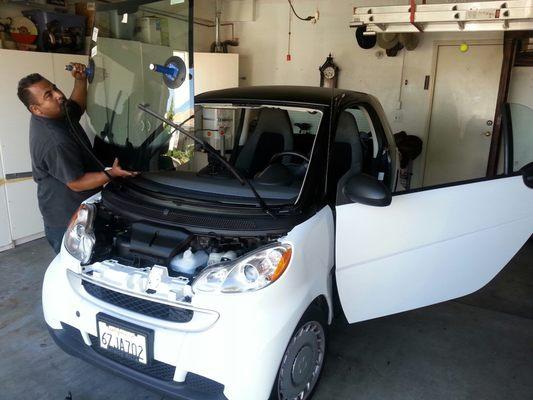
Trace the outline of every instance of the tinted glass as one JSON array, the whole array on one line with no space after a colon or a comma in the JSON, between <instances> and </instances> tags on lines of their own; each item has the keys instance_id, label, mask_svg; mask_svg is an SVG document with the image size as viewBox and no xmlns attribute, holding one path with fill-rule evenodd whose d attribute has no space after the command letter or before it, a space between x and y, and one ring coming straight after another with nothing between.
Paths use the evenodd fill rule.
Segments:
<instances>
[{"instance_id":1,"label":"tinted glass","mask_svg":"<svg viewBox=\"0 0 533 400\"><path fill-rule=\"evenodd\" d=\"M88 131L97 136L110 146L112 152L118 153L124 166L144 170L158 169L158 162L150 159L141 160L138 150L149 145L167 151L163 147L169 145L170 128L162 126L160 122L139 109L138 104L144 104L157 113L171 118L177 122L182 122L193 114L193 82L190 68L189 1L167 0L154 2L97 3L96 21L91 43L91 61L94 65L94 77L89 85L87 110L88 118ZM169 70L157 72L158 66L173 67ZM149 152L142 152L147 159L153 155Z\"/></svg>"},{"instance_id":2,"label":"tinted glass","mask_svg":"<svg viewBox=\"0 0 533 400\"><path fill-rule=\"evenodd\" d=\"M517 171L527 164L533 161L533 109L521 104L510 104L513 138L513 171Z\"/></svg>"}]
</instances>

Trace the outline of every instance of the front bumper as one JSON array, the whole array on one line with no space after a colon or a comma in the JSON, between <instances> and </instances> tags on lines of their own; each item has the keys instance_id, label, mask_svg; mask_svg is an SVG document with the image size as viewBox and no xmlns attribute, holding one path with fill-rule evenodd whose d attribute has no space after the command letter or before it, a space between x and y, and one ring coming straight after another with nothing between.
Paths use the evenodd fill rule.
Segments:
<instances>
[{"instance_id":1,"label":"front bumper","mask_svg":"<svg viewBox=\"0 0 533 400\"><path fill-rule=\"evenodd\" d=\"M184 382L166 381L158 379L143 372L118 363L100 354L91 346L86 345L79 330L67 324L62 323L63 329L53 329L48 327L50 334L57 345L68 354L82 359L98 367L105 369L112 373L144 386L165 396L172 399L187 400L228 400L223 393L224 386L216 382L201 376L195 374L189 373ZM161 369L167 367L171 370L172 366L165 364L158 366Z\"/></svg>"},{"instance_id":2,"label":"front bumper","mask_svg":"<svg viewBox=\"0 0 533 400\"><path fill-rule=\"evenodd\" d=\"M284 351L297 322L310 301L306 297L309 288L292 281L290 289L281 285L272 285L271 290L234 296L207 295L203 296L196 295L195 310L213 310L219 318L213 322L196 312L191 322L179 323L160 320L96 299L85 290L79 277L72 273L70 268L76 261L63 251L53 260L46 273L43 284L43 310L45 319L59 345L68 352L166 394L175 391L176 398L214 398L227 398L233 400L266 399L269 395ZM99 349L93 340L97 340L96 316L101 313L154 331L153 360L171 366L175 375L166 382L151 379L145 372L133 369L98 353ZM208 397L195 391L190 397L191 380L200 377L219 384L224 397ZM65 339L63 331L66 325L74 329L78 345L72 350L72 341ZM218 396L221 392L216 392L210 396ZM293 293L288 297L282 294Z\"/></svg>"}]
</instances>

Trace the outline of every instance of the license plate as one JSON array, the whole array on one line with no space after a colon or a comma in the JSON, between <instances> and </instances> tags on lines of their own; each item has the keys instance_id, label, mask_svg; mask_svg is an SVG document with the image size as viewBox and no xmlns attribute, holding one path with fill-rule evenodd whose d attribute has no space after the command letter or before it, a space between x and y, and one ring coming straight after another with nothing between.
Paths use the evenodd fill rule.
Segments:
<instances>
[{"instance_id":1,"label":"license plate","mask_svg":"<svg viewBox=\"0 0 533 400\"><path fill-rule=\"evenodd\" d=\"M146 335L141 333L132 331L115 325L106 321L98 320L98 325L99 347L127 359L146 365L148 360L147 349L148 340Z\"/></svg>"}]
</instances>

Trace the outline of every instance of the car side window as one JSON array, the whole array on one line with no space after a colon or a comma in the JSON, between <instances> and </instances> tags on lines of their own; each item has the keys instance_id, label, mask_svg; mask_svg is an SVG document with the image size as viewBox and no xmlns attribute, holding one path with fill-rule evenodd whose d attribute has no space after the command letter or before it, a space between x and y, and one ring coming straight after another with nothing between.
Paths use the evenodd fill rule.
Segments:
<instances>
[{"instance_id":1,"label":"car side window","mask_svg":"<svg viewBox=\"0 0 533 400\"><path fill-rule=\"evenodd\" d=\"M511 103L509 106L511 116L512 130L512 168L513 172L520 171L521 168L533 161L533 134L532 130L533 122L533 109L523 104Z\"/></svg>"},{"instance_id":2,"label":"car side window","mask_svg":"<svg viewBox=\"0 0 533 400\"><path fill-rule=\"evenodd\" d=\"M335 191L338 196L345 182L352 176L359 174L369 175L389 185L391 176L391 165L386 138L378 115L370 105L358 104L346 108L338 114L336 124L332 149L332 156L330 160L330 181L335 187L331 192Z\"/></svg>"},{"instance_id":3,"label":"car side window","mask_svg":"<svg viewBox=\"0 0 533 400\"><path fill-rule=\"evenodd\" d=\"M388 149L387 140L383 131L383 127L376 112L370 105L364 104L360 104L348 108L344 111L348 113L355 119L357 132L361 146L362 156L362 173L372 176L388 185L391 177L390 159Z\"/></svg>"},{"instance_id":4,"label":"car side window","mask_svg":"<svg viewBox=\"0 0 533 400\"><path fill-rule=\"evenodd\" d=\"M376 158L379 145L376 136L373 132L374 131L370 117L364 108L356 108L352 108L345 110L353 115L356 121L359 133L360 138L362 141L364 146L370 150L372 157Z\"/></svg>"}]
</instances>

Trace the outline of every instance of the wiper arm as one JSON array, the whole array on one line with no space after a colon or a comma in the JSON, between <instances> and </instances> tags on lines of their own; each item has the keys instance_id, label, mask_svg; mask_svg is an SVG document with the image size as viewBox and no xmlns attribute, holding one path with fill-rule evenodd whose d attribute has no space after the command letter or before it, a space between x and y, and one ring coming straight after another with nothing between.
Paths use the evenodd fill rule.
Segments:
<instances>
[{"instance_id":1,"label":"wiper arm","mask_svg":"<svg viewBox=\"0 0 533 400\"><path fill-rule=\"evenodd\" d=\"M270 209L247 178L242 176L237 169L236 169L208 143L194 136L186 130L182 128L183 123L181 124L177 124L170 120L156 113L143 104L139 104L138 108L150 115L160 120L191 139L216 158L234 175L241 185L247 185L253 193L263 211L269 215L275 217L275 215Z\"/></svg>"}]
</instances>

